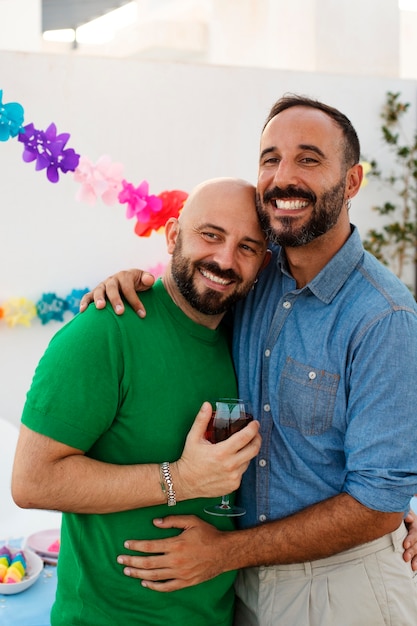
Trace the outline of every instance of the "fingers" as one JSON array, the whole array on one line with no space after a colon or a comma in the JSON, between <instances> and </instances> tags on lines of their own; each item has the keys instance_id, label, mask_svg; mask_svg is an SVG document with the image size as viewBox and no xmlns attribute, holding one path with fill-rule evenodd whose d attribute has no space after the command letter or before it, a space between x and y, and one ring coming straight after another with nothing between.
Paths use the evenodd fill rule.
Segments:
<instances>
[{"instance_id":1,"label":"fingers","mask_svg":"<svg viewBox=\"0 0 417 626\"><path fill-rule=\"evenodd\" d=\"M125 547L135 554L123 554L118 556L117 562L124 566L123 573L127 576L141 580L144 587L163 592L171 591L194 585L220 574L218 567L219 557L215 544L215 540L221 533L211 525L192 515L180 515L154 520L155 525L165 528L180 528L183 532L179 535L168 538L156 540L126 540Z\"/></svg>"},{"instance_id":2,"label":"fingers","mask_svg":"<svg viewBox=\"0 0 417 626\"><path fill-rule=\"evenodd\" d=\"M105 288L103 282L93 290L88 292L81 298L79 307L80 313L86 310L89 304L95 302L96 308L100 309L105 307Z\"/></svg>"},{"instance_id":3,"label":"fingers","mask_svg":"<svg viewBox=\"0 0 417 626\"><path fill-rule=\"evenodd\" d=\"M146 311L141 301L137 295L137 291L146 291L152 286L155 280L152 274L138 269L133 269L120 272L116 275L117 279L116 283L112 281L106 286L107 290L107 296L116 312L115 306L122 304L120 294L122 294L132 309L143 319L146 315Z\"/></svg>"},{"instance_id":4,"label":"fingers","mask_svg":"<svg viewBox=\"0 0 417 626\"><path fill-rule=\"evenodd\" d=\"M165 556L146 556L142 557L129 555L121 555L116 559L119 564L124 565L123 572L125 576L142 580L142 586L161 591L170 591L179 589L181 585L179 580L172 579L173 573L172 568L165 567L163 563ZM158 550L162 550L161 546Z\"/></svg>"},{"instance_id":5,"label":"fingers","mask_svg":"<svg viewBox=\"0 0 417 626\"><path fill-rule=\"evenodd\" d=\"M171 471L178 499L184 500L199 497L217 497L225 493L231 493L239 487L242 475L247 468L251 459L257 455L261 444L261 438L259 434L259 422L253 421L243 429L226 440L212 445L205 437L205 433L212 414L212 408L210 402L204 402L200 409L188 434L180 459L171 464Z\"/></svg>"},{"instance_id":6,"label":"fingers","mask_svg":"<svg viewBox=\"0 0 417 626\"><path fill-rule=\"evenodd\" d=\"M413 571L417 571L417 551L415 548L415 544L409 549L405 550L403 554L403 558L405 562L410 562Z\"/></svg>"},{"instance_id":7,"label":"fingers","mask_svg":"<svg viewBox=\"0 0 417 626\"><path fill-rule=\"evenodd\" d=\"M233 452L237 452L249 446L260 449L261 438L259 434L260 423L256 420L251 422L241 430L235 433L225 441L230 445Z\"/></svg>"},{"instance_id":8,"label":"fingers","mask_svg":"<svg viewBox=\"0 0 417 626\"><path fill-rule=\"evenodd\" d=\"M410 562L413 571L417 571L417 517L416 513L411 509L405 518L404 518L408 531L407 535L403 542L404 551L403 558L405 562Z\"/></svg>"},{"instance_id":9,"label":"fingers","mask_svg":"<svg viewBox=\"0 0 417 626\"><path fill-rule=\"evenodd\" d=\"M255 447L260 446L260 437L258 433L260 425L258 421L254 420L241 430L234 434L226 440L214 445L221 445L228 448L229 453L235 453L253 442ZM188 438L191 442L195 442L202 438L205 439L205 435L213 410L210 402L206 401L202 405L189 432Z\"/></svg>"},{"instance_id":10,"label":"fingers","mask_svg":"<svg viewBox=\"0 0 417 626\"><path fill-rule=\"evenodd\" d=\"M89 304L94 303L97 309L103 309L106 305L106 297L110 302L114 310L118 315L124 313L124 306L120 296L120 289L118 281L116 277L110 276L104 282L99 284L91 291L84 295L80 301L80 305L79 309L81 313L86 310Z\"/></svg>"},{"instance_id":11,"label":"fingers","mask_svg":"<svg viewBox=\"0 0 417 626\"><path fill-rule=\"evenodd\" d=\"M212 415L212 407L209 401L205 401L202 405L199 411L189 432L188 437L192 440L197 440L203 438L205 439L205 435L210 419Z\"/></svg>"},{"instance_id":12,"label":"fingers","mask_svg":"<svg viewBox=\"0 0 417 626\"><path fill-rule=\"evenodd\" d=\"M106 279L92 290L83 296L80 302L80 312L85 311L89 304L94 301L96 308L99 309L105 308L107 298L116 314L123 314L125 307L122 298L123 295L127 302L136 313L142 318L146 316L146 312L144 307L136 292L139 291L145 291L153 285L155 279L150 273L137 269L130 269L132 270L122 271Z\"/></svg>"},{"instance_id":13,"label":"fingers","mask_svg":"<svg viewBox=\"0 0 417 626\"><path fill-rule=\"evenodd\" d=\"M127 539L124 544L125 548L135 552L141 552L149 554L156 553L162 553L168 551L177 540L176 536L166 539L144 540ZM194 515L172 515L164 518L155 518L153 521L154 525L161 528L173 528L185 530L199 524L205 527L206 523ZM147 560L151 557L134 557L146 559L148 566L150 562Z\"/></svg>"},{"instance_id":14,"label":"fingers","mask_svg":"<svg viewBox=\"0 0 417 626\"><path fill-rule=\"evenodd\" d=\"M182 581L176 579L172 579L165 582L159 582L155 581L155 582L147 580L142 580L141 585L152 590L162 592L169 592L178 590L191 585L187 584L187 585Z\"/></svg>"}]
</instances>

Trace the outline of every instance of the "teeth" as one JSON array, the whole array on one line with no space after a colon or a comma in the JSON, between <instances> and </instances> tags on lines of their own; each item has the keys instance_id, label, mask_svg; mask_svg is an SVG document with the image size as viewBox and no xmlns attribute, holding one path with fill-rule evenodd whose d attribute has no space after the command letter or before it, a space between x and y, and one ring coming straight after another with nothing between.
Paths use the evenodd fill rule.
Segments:
<instances>
[{"instance_id":1,"label":"teeth","mask_svg":"<svg viewBox=\"0 0 417 626\"><path fill-rule=\"evenodd\" d=\"M219 277L205 270L201 269L200 270L201 274L205 277L213 282L225 286L231 283L231 281L226 280Z\"/></svg>"},{"instance_id":2,"label":"teeth","mask_svg":"<svg viewBox=\"0 0 417 626\"><path fill-rule=\"evenodd\" d=\"M300 201L302 200L275 200L275 202L276 208L286 210L294 210L304 208L310 203L306 200Z\"/></svg>"}]
</instances>

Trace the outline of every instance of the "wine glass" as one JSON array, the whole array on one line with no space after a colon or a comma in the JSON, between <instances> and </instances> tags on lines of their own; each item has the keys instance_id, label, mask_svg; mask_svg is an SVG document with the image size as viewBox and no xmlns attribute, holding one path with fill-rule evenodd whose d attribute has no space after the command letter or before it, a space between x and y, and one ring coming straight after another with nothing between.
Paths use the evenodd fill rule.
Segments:
<instances>
[{"instance_id":1,"label":"wine glass","mask_svg":"<svg viewBox=\"0 0 417 626\"><path fill-rule=\"evenodd\" d=\"M218 443L225 440L233 434L245 427L249 422L253 420L253 414L249 403L241 399L233 398L220 398L212 402L213 413L207 428L205 436L212 443ZM245 515L246 509L229 504L229 495L223 495L221 503L203 508L205 512L213 515L234 517Z\"/></svg>"}]
</instances>

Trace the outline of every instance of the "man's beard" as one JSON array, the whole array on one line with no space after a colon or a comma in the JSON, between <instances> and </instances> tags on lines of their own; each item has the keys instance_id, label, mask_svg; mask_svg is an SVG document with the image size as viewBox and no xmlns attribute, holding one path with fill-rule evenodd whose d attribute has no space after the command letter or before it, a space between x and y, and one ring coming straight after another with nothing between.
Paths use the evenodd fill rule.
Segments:
<instances>
[{"instance_id":1,"label":"man's beard","mask_svg":"<svg viewBox=\"0 0 417 626\"><path fill-rule=\"evenodd\" d=\"M297 247L305 245L329 231L337 222L344 203L345 182L343 178L334 187L323 193L319 199L311 192L307 192L290 185L286 190L276 187L265 192L262 201L259 192L256 193L256 205L259 221L269 240L284 247ZM290 210L288 216L274 218L279 224L279 230L273 226L272 219L263 206L272 198L282 199L295 198L304 198L313 203L313 211L309 221L299 226L296 225L297 218L291 216Z\"/></svg>"},{"instance_id":2,"label":"man's beard","mask_svg":"<svg viewBox=\"0 0 417 626\"><path fill-rule=\"evenodd\" d=\"M173 278L181 294L190 305L199 312L208 315L216 315L224 313L236 302L245 297L251 288L251 284L244 285L242 278L231 269L225 270L221 270L217 263L209 263L201 262L197 264L191 263L187 258L182 255L182 246L181 233L179 233L177 239L174 251L172 255L171 270ZM227 296L213 289L206 288L203 293L199 293L194 284L193 277L198 268L204 269L218 277L228 280L234 279L235 283L235 291Z\"/></svg>"}]
</instances>

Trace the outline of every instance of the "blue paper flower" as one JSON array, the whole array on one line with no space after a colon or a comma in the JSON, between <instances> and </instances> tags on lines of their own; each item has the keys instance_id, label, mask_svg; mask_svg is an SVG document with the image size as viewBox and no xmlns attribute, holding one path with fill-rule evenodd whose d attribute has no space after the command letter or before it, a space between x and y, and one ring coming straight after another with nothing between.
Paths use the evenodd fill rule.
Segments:
<instances>
[{"instance_id":1,"label":"blue paper flower","mask_svg":"<svg viewBox=\"0 0 417 626\"><path fill-rule=\"evenodd\" d=\"M18 103L11 103L3 104L2 101L3 91L0 89L0 141L7 141L9 138L14 137L21 132L24 116L24 108Z\"/></svg>"},{"instance_id":2,"label":"blue paper flower","mask_svg":"<svg viewBox=\"0 0 417 626\"><path fill-rule=\"evenodd\" d=\"M73 289L70 294L66 297L67 309L75 315L79 312L79 307L81 299L90 289L86 288L82 290Z\"/></svg>"},{"instance_id":3,"label":"blue paper flower","mask_svg":"<svg viewBox=\"0 0 417 626\"><path fill-rule=\"evenodd\" d=\"M80 159L80 155L70 148L65 148L67 142L70 136L69 132L57 135L56 125L52 122L45 131L35 129L32 122L24 127L24 133L19 134L18 140L24 144L23 159L26 162L31 162L36 160L36 170L38 171L46 168L47 172L47 177L50 182L55 183L59 180L59 169L64 173L70 171L74 171L77 167Z\"/></svg>"},{"instance_id":4,"label":"blue paper flower","mask_svg":"<svg viewBox=\"0 0 417 626\"><path fill-rule=\"evenodd\" d=\"M64 299L57 297L55 293L47 293L42 295L42 297L36 304L37 314L43 324L45 324L52 320L63 321L64 312L67 310L67 304Z\"/></svg>"}]
</instances>

